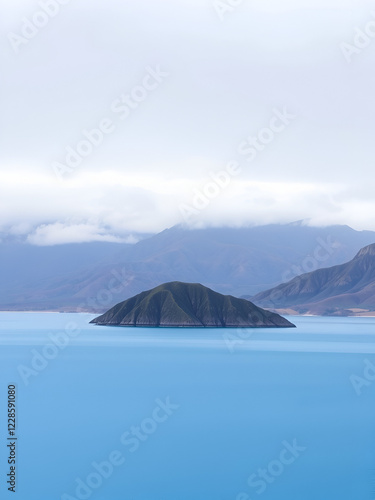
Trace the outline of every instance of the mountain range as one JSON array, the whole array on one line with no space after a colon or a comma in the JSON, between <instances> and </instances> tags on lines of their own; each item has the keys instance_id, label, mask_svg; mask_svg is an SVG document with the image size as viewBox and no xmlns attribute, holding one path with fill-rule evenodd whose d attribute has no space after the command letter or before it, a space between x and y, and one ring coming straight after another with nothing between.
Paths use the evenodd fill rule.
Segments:
<instances>
[{"instance_id":1,"label":"mountain range","mask_svg":"<svg viewBox=\"0 0 375 500\"><path fill-rule=\"evenodd\" d=\"M302 222L292 224L263 226L243 228L221 228L189 229L178 225L151 236L147 235L136 244L104 243L85 243L39 247L24 243L4 241L0 244L0 310L30 310L89 311L101 313L121 301L166 282L176 281L201 283L221 293L239 297L252 296L301 274L321 268L341 264L352 258L360 248L375 241L375 231L356 231L347 226L311 227Z\"/></svg>"},{"instance_id":2,"label":"mountain range","mask_svg":"<svg viewBox=\"0 0 375 500\"><path fill-rule=\"evenodd\" d=\"M296 277L290 281L256 295L252 299L256 304L289 313L325 315L375 315L375 243L361 249L352 260L344 264L318 270Z\"/></svg>"}]
</instances>

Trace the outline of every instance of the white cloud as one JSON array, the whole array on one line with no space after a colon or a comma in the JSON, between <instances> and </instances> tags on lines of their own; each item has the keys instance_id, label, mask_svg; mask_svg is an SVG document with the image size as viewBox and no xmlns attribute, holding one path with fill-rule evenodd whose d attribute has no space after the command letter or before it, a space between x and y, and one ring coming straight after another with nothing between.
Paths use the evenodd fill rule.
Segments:
<instances>
[{"instance_id":1,"label":"white cloud","mask_svg":"<svg viewBox=\"0 0 375 500\"><path fill-rule=\"evenodd\" d=\"M180 210L181 203L194 208L196 193L204 193L212 179L207 175L201 177L196 175L183 179L161 179L158 175L145 177L141 174L127 177L124 173L113 171L81 174L62 184L51 176L7 175L0 188L0 231L18 235L25 235L30 243L37 245L51 245L64 243L98 241L120 241L132 243L136 241L132 235L157 232L173 225L186 222ZM251 180L241 172L224 188L216 188L217 192L202 209L187 222L192 226L239 226L252 224L283 223L301 219L308 219L312 225L348 224L358 229L375 229L372 215L375 210L375 200L371 199L369 185L365 198L358 184L351 187L341 183L284 181L277 182Z\"/></svg>"},{"instance_id":2,"label":"white cloud","mask_svg":"<svg viewBox=\"0 0 375 500\"><path fill-rule=\"evenodd\" d=\"M15 235L27 235L34 244L52 244L61 242L123 239L136 232L156 232L181 221L180 203L191 203L193 189L203 187L210 171L220 170L232 158L243 162L243 173L199 215L198 224L241 224L290 221L306 217L315 223L348 223L357 228L374 228L372 194L374 190L372 125L375 112L373 89L374 40L348 65L340 50L340 42L351 41L356 26L363 26L370 20L371 2L362 0L244 0L224 22L220 22L210 0L141 0L134 2L84 0L68 3L16 56L6 43L0 47L4 62L0 93L6 96L2 109L0 185L0 229ZM136 108L127 120L116 122L116 130L60 184L55 177L50 164L64 159L66 145L76 145L85 129L94 128L104 117L116 118L111 111L111 102L137 85L148 66L160 65L171 76ZM239 143L268 124L274 107L286 107L298 116L291 126L249 164L237 155ZM4 1L2 22L5 31L19 31L24 17L39 9L39 1Z\"/></svg>"},{"instance_id":3,"label":"white cloud","mask_svg":"<svg viewBox=\"0 0 375 500\"><path fill-rule=\"evenodd\" d=\"M43 224L39 226L27 237L27 241L32 244L42 246L47 246L66 243L77 243L97 241L135 243L138 241L133 235L126 238L120 238L109 234L103 229L101 229L91 224L65 224L57 222L52 224Z\"/></svg>"}]
</instances>

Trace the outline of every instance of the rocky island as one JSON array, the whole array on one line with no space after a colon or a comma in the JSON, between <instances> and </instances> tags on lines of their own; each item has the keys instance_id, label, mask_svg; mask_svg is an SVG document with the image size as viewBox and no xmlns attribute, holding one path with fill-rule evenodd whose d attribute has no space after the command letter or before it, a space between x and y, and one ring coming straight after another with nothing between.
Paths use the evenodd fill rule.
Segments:
<instances>
[{"instance_id":1,"label":"rocky island","mask_svg":"<svg viewBox=\"0 0 375 500\"><path fill-rule=\"evenodd\" d=\"M295 327L288 320L277 314L265 310L256 306L248 300L238 298L228 295L222 295L200 284L176 282L170 282L139 294L116 305L102 315L90 321L99 325L143 327L228 327L232 328L241 327Z\"/></svg>"}]
</instances>

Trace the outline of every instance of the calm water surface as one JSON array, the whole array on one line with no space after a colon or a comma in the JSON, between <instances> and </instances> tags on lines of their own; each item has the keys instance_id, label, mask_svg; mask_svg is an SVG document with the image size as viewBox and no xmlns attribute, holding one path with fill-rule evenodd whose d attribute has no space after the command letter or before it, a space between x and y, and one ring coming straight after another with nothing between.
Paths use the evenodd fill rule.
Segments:
<instances>
[{"instance_id":1,"label":"calm water surface","mask_svg":"<svg viewBox=\"0 0 375 500\"><path fill-rule=\"evenodd\" d=\"M0 313L0 342L1 380L0 391L1 467L0 498L15 498L19 500L70 500L75 499L114 500L374 500L375 494L375 318L288 318L297 325L297 329L264 329L256 330L117 328L89 325L92 314ZM7 387L11 382L17 385L17 491L16 495L7 492L6 406Z\"/></svg>"}]
</instances>

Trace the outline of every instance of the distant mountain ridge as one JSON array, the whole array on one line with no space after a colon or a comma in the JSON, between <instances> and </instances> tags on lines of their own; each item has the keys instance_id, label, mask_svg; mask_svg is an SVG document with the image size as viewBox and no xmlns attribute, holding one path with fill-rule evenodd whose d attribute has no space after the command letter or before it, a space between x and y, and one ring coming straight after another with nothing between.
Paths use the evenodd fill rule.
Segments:
<instances>
[{"instance_id":1,"label":"distant mountain ridge","mask_svg":"<svg viewBox=\"0 0 375 500\"><path fill-rule=\"evenodd\" d=\"M246 300L220 294L198 283L190 283L173 282L160 285L154 289L143 292L116 305L104 314L96 318L90 322L100 325L121 326L179 327L295 327L289 321L279 315L260 308Z\"/></svg>"},{"instance_id":2,"label":"distant mountain ridge","mask_svg":"<svg viewBox=\"0 0 375 500\"><path fill-rule=\"evenodd\" d=\"M285 309L299 313L329 315L375 314L375 243L361 249L351 261L341 265L320 269L313 272L304 274L274 288L255 295L252 299L255 303L264 307L269 307L279 310Z\"/></svg>"},{"instance_id":3,"label":"distant mountain ridge","mask_svg":"<svg viewBox=\"0 0 375 500\"><path fill-rule=\"evenodd\" d=\"M103 312L113 305L161 283L176 281L201 283L221 293L237 296L251 296L277 285L305 272L346 262L356 254L359 249L375 241L375 231L355 231L347 226L311 227L299 223L241 228L218 228L192 229L176 226L144 239L133 245L114 243L93 243L62 245L50 247L37 247L25 244L12 244L0 243L0 310L46 310Z\"/></svg>"}]
</instances>

